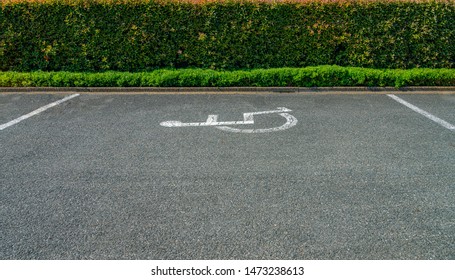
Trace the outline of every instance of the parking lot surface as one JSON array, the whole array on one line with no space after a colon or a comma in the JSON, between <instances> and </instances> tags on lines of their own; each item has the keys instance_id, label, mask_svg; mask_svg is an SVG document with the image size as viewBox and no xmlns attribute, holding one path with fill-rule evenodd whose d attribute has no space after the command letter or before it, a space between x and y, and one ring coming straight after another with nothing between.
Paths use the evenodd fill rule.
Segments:
<instances>
[{"instance_id":1,"label":"parking lot surface","mask_svg":"<svg viewBox=\"0 0 455 280\"><path fill-rule=\"evenodd\" d=\"M455 259L455 131L449 127L455 124L455 94L394 95L442 121L433 120L384 94L375 95L273 94L262 93L254 95L211 94L205 95L156 95L81 94L0 130L0 259ZM68 94L0 94L0 125L8 123L37 109L72 95Z\"/></svg>"}]
</instances>

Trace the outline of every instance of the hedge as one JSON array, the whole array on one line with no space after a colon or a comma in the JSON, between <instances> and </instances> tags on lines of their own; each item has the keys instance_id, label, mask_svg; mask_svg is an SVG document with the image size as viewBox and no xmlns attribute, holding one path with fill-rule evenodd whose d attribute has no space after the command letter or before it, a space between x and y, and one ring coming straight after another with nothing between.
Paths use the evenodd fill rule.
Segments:
<instances>
[{"instance_id":1,"label":"hedge","mask_svg":"<svg viewBox=\"0 0 455 280\"><path fill-rule=\"evenodd\" d=\"M226 1L196 3L172 1L121 0L74 1L66 0L3 0L0 5L0 71L113 71L123 71L134 72L165 68L245 69L334 65L373 68L407 69L412 68L455 68L455 4L454 0L438 1L390 0L366 1L345 0L333 1L288 1L282 2Z\"/></svg>"},{"instance_id":2,"label":"hedge","mask_svg":"<svg viewBox=\"0 0 455 280\"><path fill-rule=\"evenodd\" d=\"M320 66L316 67L265 69L226 71L219 71L207 69L162 69L149 72L139 72L135 73L110 71L101 73L49 72L40 71L27 73L15 72L0 72L0 87L136 87L227 87L232 86L283 87L287 86L302 87L366 86L372 87L387 86L399 87L408 86L455 86L455 69L415 69L407 70L373 69L333 66Z\"/></svg>"}]
</instances>

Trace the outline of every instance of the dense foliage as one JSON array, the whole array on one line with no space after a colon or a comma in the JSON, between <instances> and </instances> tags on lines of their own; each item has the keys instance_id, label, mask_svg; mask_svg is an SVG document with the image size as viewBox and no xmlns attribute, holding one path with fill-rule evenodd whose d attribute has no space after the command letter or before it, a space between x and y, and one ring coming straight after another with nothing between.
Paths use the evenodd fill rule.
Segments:
<instances>
[{"instance_id":1,"label":"dense foliage","mask_svg":"<svg viewBox=\"0 0 455 280\"><path fill-rule=\"evenodd\" d=\"M148 71L167 67L180 68L238 69L314 66L319 65L334 65L377 68L455 68L455 2L451 0L443 1L425 1L399 0L381 1L327 0L315 1L307 0L261 1L162 0L156 1L134 0L2 0L0 12L0 71L32 71L36 70L55 71Z\"/></svg>"},{"instance_id":2,"label":"dense foliage","mask_svg":"<svg viewBox=\"0 0 455 280\"><path fill-rule=\"evenodd\" d=\"M317 67L265 69L226 71L219 71L207 69L163 69L147 72L139 72L135 73L110 71L101 73L47 72L38 71L29 73L9 72L0 72L0 87L72 87L76 86L83 87L228 87L232 86L267 87L283 87L287 86L302 87L366 86L372 87L387 86L399 87L408 86L455 86L455 69L414 69L406 70L372 69L332 66L319 66Z\"/></svg>"}]
</instances>

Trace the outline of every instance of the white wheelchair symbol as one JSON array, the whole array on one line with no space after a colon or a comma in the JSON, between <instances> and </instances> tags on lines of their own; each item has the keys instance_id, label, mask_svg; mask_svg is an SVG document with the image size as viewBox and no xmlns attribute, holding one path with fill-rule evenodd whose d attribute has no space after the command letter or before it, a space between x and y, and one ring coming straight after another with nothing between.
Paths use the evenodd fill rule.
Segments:
<instances>
[{"instance_id":1,"label":"white wheelchair symbol","mask_svg":"<svg viewBox=\"0 0 455 280\"><path fill-rule=\"evenodd\" d=\"M216 128L224 131L240 133L264 133L285 130L292 127L296 125L298 121L295 117L287 113L293 110L283 107L278 107L277 110L243 113L243 121L218 121L218 115L208 115L206 122L196 122L184 123L180 121L169 121L161 122L160 125L166 127L195 127L212 126ZM274 114L272 113L276 113L286 119L286 122L282 125L277 127L257 129L248 129L234 128L229 126L236 125L250 125L254 124L254 115Z\"/></svg>"}]
</instances>

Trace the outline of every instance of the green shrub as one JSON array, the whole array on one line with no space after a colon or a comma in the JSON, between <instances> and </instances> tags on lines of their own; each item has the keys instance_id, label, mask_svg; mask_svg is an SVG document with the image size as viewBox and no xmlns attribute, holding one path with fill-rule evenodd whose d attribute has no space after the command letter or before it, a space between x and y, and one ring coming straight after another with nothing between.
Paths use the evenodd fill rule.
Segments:
<instances>
[{"instance_id":1,"label":"green shrub","mask_svg":"<svg viewBox=\"0 0 455 280\"><path fill-rule=\"evenodd\" d=\"M235 86L240 87L244 86L255 87L323 87L346 86L365 86L369 87L390 86L396 87L411 86L455 86L455 69L413 69L409 70L373 69L333 66L317 66L319 67L263 69L228 71L222 70L218 71L207 69L161 69L153 71L132 73L126 72L81 73L69 72L46 72L40 71L27 73L9 72L0 72L0 87L22 87L26 86L41 87L134 87L230 87Z\"/></svg>"}]
</instances>

